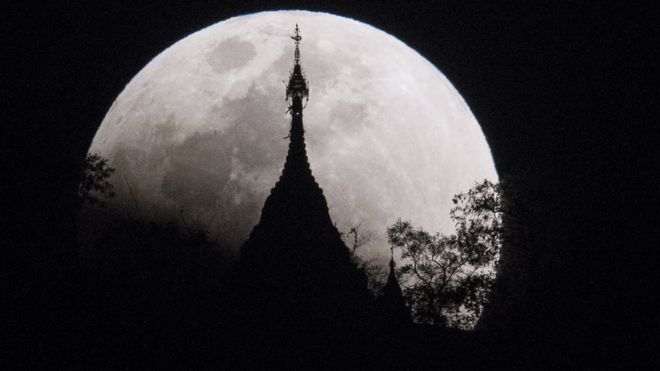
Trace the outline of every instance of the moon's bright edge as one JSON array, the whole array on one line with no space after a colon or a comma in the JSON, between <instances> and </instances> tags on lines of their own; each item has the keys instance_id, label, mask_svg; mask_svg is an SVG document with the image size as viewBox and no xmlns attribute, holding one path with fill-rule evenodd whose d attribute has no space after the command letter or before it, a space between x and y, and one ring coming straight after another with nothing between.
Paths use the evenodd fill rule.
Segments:
<instances>
[{"instance_id":1,"label":"moon's bright edge","mask_svg":"<svg viewBox=\"0 0 660 371\"><path fill-rule=\"evenodd\" d=\"M491 153L480 127L464 100L440 71L419 54L389 34L355 20L324 13L300 11L278 11L246 15L219 22L182 39L151 60L125 87L104 118L89 150L104 155L117 170L112 179L117 196L109 206L131 214L135 207L128 183L144 217L157 220L182 220L219 232L219 243L234 253L258 221L262 205L281 172L288 145L286 138L290 123L284 99L284 83L293 64L293 43L289 36L297 22L302 32L301 62L310 84L310 99L304 113L308 155L313 173L325 193L332 218L341 232L361 222L361 229L376 234L363 253L379 260L389 255L384 228L402 217L431 231L448 232L453 228L448 217L452 195L467 189L483 178L498 180Z\"/></svg>"}]
</instances>

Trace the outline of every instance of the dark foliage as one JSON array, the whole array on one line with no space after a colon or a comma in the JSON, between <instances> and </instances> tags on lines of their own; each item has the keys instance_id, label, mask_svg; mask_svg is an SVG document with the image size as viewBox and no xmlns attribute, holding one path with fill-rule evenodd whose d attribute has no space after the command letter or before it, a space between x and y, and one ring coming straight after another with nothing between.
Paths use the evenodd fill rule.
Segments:
<instances>
[{"instance_id":1,"label":"dark foliage","mask_svg":"<svg viewBox=\"0 0 660 371\"><path fill-rule=\"evenodd\" d=\"M387 277L387 272L372 258L366 258L360 254L360 249L369 243L374 239L374 233L370 231L361 231L361 222L356 225L351 227L348 232L341 233L343 239L351 254L351 258L353 262L359 269L363 270L367 277L369 290L376 295L381 292L385 284Z\"/></svg>"},{"instance_id":2,"label":"dark foliage","mask_svg":"<svg viewBox=\"0 0 660 371\"><path fill-rule=\"evenodd\" d=\"M78 191L78 194L83 203L105 206L102 198L107 197L111 198L115 196L112 185L109 181L109 179L116 169L108 165L108 160L95 153L88 153L85 160Z\"/></svg>"},{"instance_id":3,"label":"dark foliage","mask_svg":"<svg viewBox=\"0 0 660 371\"><path fill-rule=\"evenodd\" d=\"M502 205L499 185L484 179L466 193L457 194L453 199L454 206L450 212L450 216L455 225L456 231L451 235L431 234L420 228L416 228L408 221L399 220L387 229L389 242L402 251L403 264L400 271L405 288L404 292L417 321L428 323L438 326L449 326L469 329L475 325L487 303L495 281L495 273L502 241Z\"/></svg>"}]
</instances>

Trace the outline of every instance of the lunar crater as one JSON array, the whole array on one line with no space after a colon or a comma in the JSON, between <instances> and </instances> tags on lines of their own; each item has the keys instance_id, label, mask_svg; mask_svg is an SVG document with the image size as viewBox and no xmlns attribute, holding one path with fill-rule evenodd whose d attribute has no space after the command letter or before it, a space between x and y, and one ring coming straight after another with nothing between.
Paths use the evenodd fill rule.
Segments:
<instances>
[{"instance_id":1,"label":"lunar crater","mask_svg":"<svg viewBox=\"0 0 660 371\"><path fill-rule=\"evenodd\" d=\"M207 57L208 62L215 72L220 74L243 67L257 55L256 48L251 42L243 41L236 37L234 37L223 41L213 48Z\"/></svg>"}]
</instances>

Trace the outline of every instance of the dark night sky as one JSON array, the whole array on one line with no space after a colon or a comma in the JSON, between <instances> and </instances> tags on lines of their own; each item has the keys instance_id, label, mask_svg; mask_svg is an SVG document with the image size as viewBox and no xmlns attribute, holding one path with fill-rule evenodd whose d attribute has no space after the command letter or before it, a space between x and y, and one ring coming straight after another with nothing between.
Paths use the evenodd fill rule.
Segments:
<instances>
[{"instance_id":1,"label":"dark night sky","mask_svg":"<svg viewBox=\"0 0 660 371\"><path fill-rule=\"evenodd\" d=\"M10 135L2 135L2 147L9 150L2 163L16 176L9 183L10 212L8 256L18 264L34 257L25 251L43 251L66 239L72 225L71 198L77 167L107 109L129 80L153 57L180 38L217 21L255 11L293 8L326 11L366 22L399 38L435 64L461 92L485 131L501 176L515 178L526 195L531 196L529 221L536 266L542 268L532 274L534 296L552 317L549 323L598 331L628 339L659 324L650 304L658 285L652 265L652 246L659 246L653 220L657 213L657 115L657 102L653 94L657 89L657 15L650 6L632 6L625 2L606 6L599 2L574 2L562 5L551 3L498 5L463 1L396 5L392 2L325 4L310 2L283 2L267 6L257 2L184 1L168 4L162 1L134 4L50 1L26 6L20 2L2 8L3 55L1 122L10 126Z\"/></svg>"}]
</instances>

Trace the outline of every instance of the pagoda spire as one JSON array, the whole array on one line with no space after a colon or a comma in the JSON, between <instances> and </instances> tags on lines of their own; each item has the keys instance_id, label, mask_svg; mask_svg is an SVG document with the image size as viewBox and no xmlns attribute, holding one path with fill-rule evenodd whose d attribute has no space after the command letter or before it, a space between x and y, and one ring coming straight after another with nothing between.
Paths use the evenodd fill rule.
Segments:
<instances>
[{"instance_id":1,"label":"pagoda spire","mask_svg":"<svg viewBox=\"0 0 660 371\"><path fill-rule=\"evenodd\" d=\"M395 269L396 265L393 256L393 246L390 247L391 256L389 264L390 271L389 272L389 277L392 278L396 279L395 273Z\"/></svg>"},{"instance_id":2,"label":"pagoda spire","mask_svg":"<svg viewBox=\"0 0 660 371\"><path fill-rule=\"evenodd\" d=\"M386 293L392 295L398 296L402 296L400 286L398 280L396 276L396 264L393 257L393 246L390 247L391 257L389 263L389 272L388 279L386 285L387 288ZM399 300L398 298L395 300Z\"/></svg>"},{"instance_id":3,"label":"pagoda spire","mask_svg":"<svg viewBox=\"0 0 660 371\"><path fill-rule=\"evenodd\" d=\"M302 70L300 63L300 51L299 46L302 39L298 25L296 23L295 34L290 37L295 41L294 63L294 67L290 75L289 81L286 90L286 99L289 104L289 110L293 117L302 116L302 111L305 107L301 104L303 99L308 100L309 94L308 82Z\"/></svg>"},{"instance_id":4,"label":"pagoda spire","mask_svg":"<svg viewBox=\"0 0 660 371\"><path fill-rule=\"evenodd\" d=\"M300 57L299 44L302 38L300 35L299 30L298 24L296 24L295 31L295 35L291 36L291 37L295 42L295 49L294 58L295 64L299 64L300 60Z\"/></svg>"},{"instance_id":5,"label":"pagoda spire","mask_svg":"<svg viewBox=\"0 0 660 371\"><path fill-rule=\"evenodd\" d=\"M280 249L291 249L295 246L299 251L311 248L314 244L318 250L321 245L333 246L330 250L343 255L343 245L338 232L331 220L326 200L320 187L312 174L306 151L303 122L303 111L309 96L309 88L300 61L300 44L302 37L297 24L291 38L295 43L294 62L286 88L286 99L291 120L288 151L280 178L272 189L264 205L259 223L253 230L241 253L245 255L257 254L268 255Z\"/></svg>"},{"instance_id":6,"label":"pagoda spire","mask_svg":"<svg viewBox=\"0 0 660 371\"><path fill-rule=\"evenodd\" d=\"M410 322L411 318L409 310L406 305L400 285L396 276L396 264L393 256L393 245L390 248L391 255L389 265L389 273L387 281L383 289L382 294L379 298L378 303L384 317L383 318L387 326L393 326L394 329L398 326L404 326Z\"/></svg>"},{"instance_id":7,"label":"pagoda spire","mask_svg":"<svg viewBox=\"0 0 660 371\"><path fill-rule=\"evenodd\" d=\"M345 352L345 344L353 339L369 336L372 332L364 325L374 317L371 306L372 298L367 286L367 276L351 261L351 256L331 218L323 191L313 176L306 152L303 124L304 101L308 100L309 88L300 63L300 29L296 26L292 39L295 43L294 62L286 89L286 99L291 120L288 150L281 175L264 202L259 221L242 247L235 275L228 286L236 288L236 304L232 309L240 320L271 345L282 345L282 350L290 351L289 343L298 341L301 348L310 349L309 354L325 354L333 356ZM310 339L322 339L315 343ZM355 347L346 347L352 351Z\"/></svg>"}]
</instances>

